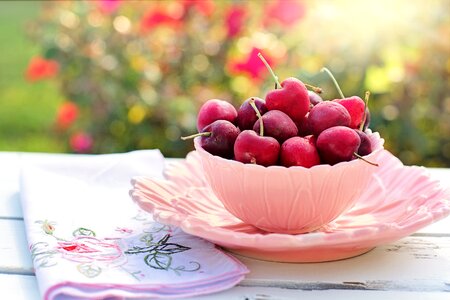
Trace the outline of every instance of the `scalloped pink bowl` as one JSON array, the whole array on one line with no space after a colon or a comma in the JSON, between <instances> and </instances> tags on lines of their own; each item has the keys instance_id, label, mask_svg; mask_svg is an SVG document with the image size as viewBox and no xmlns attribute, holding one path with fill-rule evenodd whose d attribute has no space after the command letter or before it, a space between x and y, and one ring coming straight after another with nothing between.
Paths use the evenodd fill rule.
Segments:
<instances>
[{"instance_id":1,"label":"scalloped pink bowl","mask_svg":"<svg viewBox=\"0 0 450 300\"><path fill-rule=\"evenodd\" d=\"M236 217L246 223L268 232L294 234L311 232L329 223L352 207L362 194L378 168L360 160L339 163L335 165L318 165L311 168L274 166L266 167L229 160L210 154L200 146L200 139L196 138L193 142L200 157L206 179L212 190L228 211ZM373 146L373 152L364 158L375 162L383 148L384 141L379 134L370 132L369 136Z\"/></svg>"}]
</instances>

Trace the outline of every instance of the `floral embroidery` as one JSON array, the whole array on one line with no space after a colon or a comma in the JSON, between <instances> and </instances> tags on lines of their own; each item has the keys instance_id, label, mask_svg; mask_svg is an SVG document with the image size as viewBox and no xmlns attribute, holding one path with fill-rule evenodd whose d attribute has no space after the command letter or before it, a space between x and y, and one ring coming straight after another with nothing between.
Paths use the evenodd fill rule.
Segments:
<instances>
[{"instance_id":1,"label":"floral embroidery","mask_svg":"<svg viewBox=\"0 0 450 300\"><path fill-rule=\"evenodd\" d=\"M178 275L182 272L194 272L200 270L201 266L197 261L190 261L188 266L176 264L173 259L173 255L192 249L190 247L184 246L171 241L173 231L171 227L148 220L144 214L138 214L132 219L147 227L142 230L140 235L131 235L135 231L127 227L116 227L115 231L129 236L125 239L116 237L100 239L92 229L80 227L73 231L71 238L63 238L56 233L56 223L46 220L41 220L34 222L40 225L42 232L51 239L30 244L30 252L36 268L52 267L56 265L58 257L77 263L75 267L80 273L89 278L98 277L104 269L118 267L125 271L138 281L146 276L144 270L128 270L128 268L137 268L133 263L126 269L127 256L134 255L143 255L142 259L145 265L155 270L171 271Z\"/></svg>"},{"instance_id":2,"label":"floral embroidery","mask_svg":"<svg viewBox=\"0 0 450 300\"><path fill-rule=\"evenodd\" d=\"M86 236L79 236L70 241L58 241L56 248L63 254L63 258L77 262L85 263L88 262L113 262L120 258L123 254L120 248L115 241L106 241L98 239L94 237Z\"/></svg>"},{"instance_id":3,"label":"floral embroidery","mask_svg":"<svg viewBox=\"0 0 450 300\"><path fill-rule=\"evenodd\" d=\"M118 227L114 230L116 231L123 234L129 234L133 233L133 230L128 228L122 227Z\"/></svg>"},{"instance_id":4,"label":"floral embroidery","mask_svg":"<svg viewBox=\"0 0 450 300\"><path fill-rule=\"evenodd\" d=\"M91 230L86 228L81 227L72 232L73 236L91 236L95 237L96 236L95 232Z\"/></svg>"},{"instance_id":5,"label":"floral embroidery","mask_svg":"<svg viewBox=\"0 0 450 300\"><path fill-rule=\"evenodd\" d=\"M200 264L197 262L190 262L194 266L190 269L188 269L184 266L172 267L172 254L183 252L192 248L173 243L167 243L171 236L167 234L157 242L153 244L152 240L146 240L146 246L143 247L135 246L125 251L125 254L146 254L143 259L146 264L150 267L154 269L167 270L173 270L179 275L179 271L192 272L196 271L200 269Z\"/></svg>"},{"instance_id":6,"label":"floral embroidery","mask_svg":"<svg viewBox=\"0 0 450 300\"><path fill-rule=\"evenodd\" d=\"M43 230L46 234L52 235L55 230L55 227L54 227L56 223L54 222L50 222L47 220L43 220L45 221L36 221L35 223L43 225L41 226Z\"/></svg>"},{"instance_id":7,"label":"floral embroidery","mask_svg":"<svg viewBox=\"0 0 450 300\"><path fill-rule=\"evenodd\" d=\"M81 264L77 265L77 270L82 274L89 278L92 278L97 276L101 273L102 269L102 268L96 265L92 264Z\"/></svg>"},{"instance_id":8,"label":"floral embroidery","mask_svg":"<svg viewBox=\"0 0 450 300\"><path fill-rule=\"evenodd\" d=\"M56 250L47 250L49 246L49 244L45 242L39 242L32 244L30 247L31 257L35 264L36 269L37 268L46 267L50 267L56 265L56 262L52 261L52 257L59 252Z\"/></svg>"},{"instance_id":9,"label":"floral embroidery","mask_svg":"<svg viewBox=\"0 0 450 300\"><path fill-rule=\"evenodd\" d=\"M101 264L108 264L108 266L116 266L126 263L126 258L116 241L110 240L105 240L97 238L95 232L89 228L80 227L73 231L71 239L65 239L55 235L56 223L45 220L34 222L40 225L45 234L51 236L57 241L52 245L46 242L38 242L31 245L30 248L31 254L37 268L42 267L50 267L56 265L55 255L59 254L63 258L74 262L78 262L77 269L80 273L90 278L98 276L102 270Z\"/></svg>"}]
</instances>

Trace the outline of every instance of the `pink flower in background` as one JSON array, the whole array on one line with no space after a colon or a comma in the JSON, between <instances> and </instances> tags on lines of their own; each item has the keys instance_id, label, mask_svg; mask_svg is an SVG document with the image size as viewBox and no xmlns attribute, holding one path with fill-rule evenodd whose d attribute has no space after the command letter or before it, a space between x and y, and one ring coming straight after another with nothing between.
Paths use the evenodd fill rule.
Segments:
<instances>
[{"instance_id":1,"label":"pink flower in background","mask_svg":"<svg viewBox=\"0 0 450 300\"><path fill-rule=\"evenodd\" d=\"M186 11L190 9L190 8L195 9L199 12L205 16L211 16L214 11L215 6L213 1L211 0L183 0L182 2L184 7Z\"/></svg>"},{"instance_id":2,"label":"pink flower in background","mask_svg":"<svg viewBox=\"0 0 450 300\"><path fill-rule=\"evenodd\" d=\"M264 17L264 25L268 26L274 23L278 24L285 27L289 27L296 24L305 14L305 5L301 1L295 0L276 0L267 5L265 9Z\"/></svg>"},{"instance_id":3,"label":"pink flower in background","mask_svg":"<svg viewBox=\"0 0 450 300\"><path fill-rule=\"evenodd\" d=\"M110 14L116 11L119 7L121 3L121 0L98 0L100 1L96 1L98 6L101 11L105 13Z\"/></svg>"},{"instance_id":4,"label":"pink flower in background","mask_svg":"<svg viewBox=\"0 0 450 300\"><path fill-rule=\"evenodd\" d=\"M246 8L241 5L234 5L226 12L225 21L225 22L227 30L227 34L228 38L233 38L240 34L243 28L244 23L247 12Z\"/></svg>"},{"instance_id":5,"label":"pink flower in background","mask_svg":"<svg viewBox=\"0 0 450 300\"><path fill-rule=\"evenodd\" d=\"M82 132L78 132L74 134L73 134L70 139L70 145L72 149L76 152L81 153L87 153L91 151L92 149L93 144L93 140L91 136L86 133Z\"/></svg>"},{"instance_id":6,"label":"pink flower in background","mask_svg":"<svg viewBox=\"0 0 450 300\"><path fill-rule=\"evenodd\" d=\"M269 72L261 60L258 56L258 53L261 52L264 56L268 63L273 67L274 65L273 60L270 56L259 49L254 47L248 55L247 57L242 60L235 61L231 61L229 68L231 73L236 74L245 74L254 79L260 80L266 77L269 73Z\"/></svg>"},{"instance_id":7,"label":"pink flower in background","mask_svg":"<svg viewBox=\"0 0 450 300\"><path fill-rule=\"evenodd\" d=\"M78 106L74 103L69 101L67 101L62 104L59 107L57 112L56 123L59 129L66 129L72 125L76 120L78 118L79 110Z\"/></svg>"},{"instance_id":8,"label":"pink flower in background","mask_svg":"<svg viewBox=\"0 0 450 300\"><path fill-rule=\"evenodd\" d=\"M141 20L141 29L145 32L157 27L160 26L178 27L181 23L181 15L172 15L161 8L156 10L152 10L146 13Z\"/></svg>"},{"instance_id":9,"label":"pink flower in background","mask_svg":"<svg viewBox=\"0 0 450 300\"><path fill-rule=\"evenodd\" d=\"M54 60L49 59L45 59L41 57L34 57L30 61L26 71L26 79L30 81L36 81L40 80L54 77L58 72L59 68L59 64Z\"/></svg>"}]
</instances>

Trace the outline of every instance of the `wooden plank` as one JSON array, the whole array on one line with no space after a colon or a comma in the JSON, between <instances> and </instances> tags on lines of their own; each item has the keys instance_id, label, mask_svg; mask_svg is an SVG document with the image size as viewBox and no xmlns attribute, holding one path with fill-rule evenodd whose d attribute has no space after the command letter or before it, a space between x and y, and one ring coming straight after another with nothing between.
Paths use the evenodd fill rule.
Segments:
<instances>
[{"instance_id":1,"label":"wooden plank","mask_svg":"<svg viewBox=\"0 0 450 300\"><path fill-rule=\"evenodd\" d=\"M368 300L391 299L426 300L448 300L449 293L426 292L418 293L395 291L372 291L350 290L331 290L309 291L263 287L248 287L238 286L222 292L190 298L186 300L192 300L196 299L201 300L276 300L299 299L321 300L330 299L338 300L361 299ZM34 276L0 274L0 291L2 291L2 298L10 300L40 300L40 296L37 283Z\"/></svg>"},{"instance_id":2,"label":"wooden plank","mask_svg":"<svg viewBox=\"0 0 450 300\"><path fill-rule=\"evenodd\" d=\"M240 256L238 258L251 269L251 273L240 285L247 286L266 286L290 289L312 290L343 289L371 290L423 291L450 292L450 237L408 237L394 243L379 247L361 256L345 260L330 262L310 264L290 264L258 261Z\"/></svg>"},{"instance_id":3,"label":"wooden plank","mask_svg":"<svg viewBox=\"0 0 450 300\"><path fill-rule=\"evenodd\" d=\"M34 273L30 254L27 245L25 230L23 221L17 220L4 220L0 219L0 231L3 235L0 241L0 273L4 273L26 275L31 275Z\"/></svg>"},{"instance_id":4,"label":"wooden plank","mask_svg":"<svg viewBox=\"0 0 450 300\"><path fill-rule=\"evenodd\" d=\"M201 297L190 298L190 299L209 300L226 300L230 299L243 300L280 300L297 299L320 300L325 300L329 299L338 300L365 299L363 300L378 300L382 299L391 300L405 299L412 300L449 300L449 293L425 292L418 293L395 291L382 291L338 290L332 290L310 291L263 287L244 287L238 286L230 290L215 294Z\"/></svg>"},{"instance_id":5,"label":"wooden plank","mask_svg":"<svg viewBox=\"0 0 450 300\"><path fill-rule=\"evenodd\" d=\"M1 298L11 300L36 300L41 299L40 296L36 279L34 276L21 275L5 274L0 274L0 284Z\"/></svg>"},{"instance_id":6,"label":"wooden plank","mask_svg":"<svg viewBox=\"0 0 450 300\"><path fill-rule=\"evenodd\" d=\"M0 163L1 167L0 176L0 218L9 218L18 219L22 218L22 212L20 204L19 191L20 165L20 154L16 153L8 152L0 152Z\"/></svg>"}]
</instances>

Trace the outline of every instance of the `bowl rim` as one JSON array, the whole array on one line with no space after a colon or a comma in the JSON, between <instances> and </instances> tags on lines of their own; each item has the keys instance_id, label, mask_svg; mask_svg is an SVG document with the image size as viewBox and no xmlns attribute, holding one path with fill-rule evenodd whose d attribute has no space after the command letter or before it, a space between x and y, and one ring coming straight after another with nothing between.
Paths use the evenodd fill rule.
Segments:
<instances>
[{"instance_id":1,"label":"bowl rim","mask_svg":"<svg viewBox=\"0 0 450 300\"><path fill-rule=\"evenodd\" d=\"M233 159L226 159L216 155L214 155L206 151L200 144L201 136L194 138L194 146L197 151L201 154L200 157L206 156L223 163L227 163L235 165L236 167L247 168L254 168L262 170L313 170L321 168L331 168L336 169L353 165L360 163L366 163L359 159L355 159L350 161L346 161L340 162L334 165L326 164L321 164L313 166L308 168L301 166L295 166L287 167L278 165L264 166L256 164L244 163L238 161ZM366 129L365 133L366 133L371 141L376 141L375 146L371 153L362 157L369 159L369 160L382 150L384 150L384 144L385 140L382 138L378 132L372 132L371 129Z\"/></svg>"}]
</instances>

